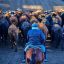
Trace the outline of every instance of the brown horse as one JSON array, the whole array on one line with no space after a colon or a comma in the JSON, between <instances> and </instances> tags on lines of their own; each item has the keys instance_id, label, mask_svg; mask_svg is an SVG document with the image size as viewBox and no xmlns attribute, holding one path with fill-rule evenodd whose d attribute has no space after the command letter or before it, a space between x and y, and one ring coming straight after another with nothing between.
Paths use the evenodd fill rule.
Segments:
<instances>
[{"instance_id":1,"label":"brown horse","mask_svg":"<svg viewBox=\"0 0 64 64\"><path fill-rule=\"evenodd\" d=\"M19 30L16 25L17 25L18 21L18 20L15 16L11 16L10 18L10 22L11 24L8 29L8 33L10 40L10 41L12 45L13 48L15 45L16 49L17 47L18 36Z\"/></svg>"},{"instance_id":2,"label":"brown horse","mask_svg":"<svg viewBox=\"0 0 64 64\"><path fill-rule=\"evenodd\" d=\"M42 53L42 52L39 48L33 49L35 48L30 48L26 53L26 64L41 64L43 62L44 58L44 53Z\"/></svg>"}]
</instances>

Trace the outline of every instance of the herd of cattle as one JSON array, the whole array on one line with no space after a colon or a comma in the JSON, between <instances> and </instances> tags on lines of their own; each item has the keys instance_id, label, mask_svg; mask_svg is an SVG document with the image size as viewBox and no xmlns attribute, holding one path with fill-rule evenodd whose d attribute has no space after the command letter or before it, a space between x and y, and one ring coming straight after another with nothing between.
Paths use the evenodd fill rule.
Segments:
<instances>
[{"instance_id":1,"label":"herd of cattle","mask_svg":"<svg viewBox=\"0 0 64 64\"><path fill-rule=\"evenodd\" d=\"M5 13L4 14L2 10L0 10L0 43L1 47L3 45L11 45L9 46L13 48L14 46L17 50L17 45L20 44L23 46L25 46L25 44L27 41L27 34L28 30L32 29L31 28L31 25L35 22L37 21L40 29L43 31L46 36L46 39L49 33L51 35L51 39L52 43L51 43L53 47L57 48L59 45L60 44L62 49L64 48L63 44L64 46L63 40L64 42L64 12L59 12L55 11L57 12L51 11L47 11L37 10L33 10L23 11L19 9L18 10L12 11L8 11Z\"/></svg>"}]
</instances>

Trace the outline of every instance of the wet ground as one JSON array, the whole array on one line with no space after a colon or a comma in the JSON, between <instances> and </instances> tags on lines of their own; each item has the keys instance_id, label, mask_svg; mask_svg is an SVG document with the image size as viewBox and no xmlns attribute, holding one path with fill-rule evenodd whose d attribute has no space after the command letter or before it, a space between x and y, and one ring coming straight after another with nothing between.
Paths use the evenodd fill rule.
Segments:
<instances>
[{"instance_id":1,"label":"wet ground","mask_svg":"<svg viewBox=\"0 0 64 64\"><path fill-rule=\"evenodd\" d=\"M24 64L26 63L22 61L24 60L23 48L18 48L18 52L14 52L14 50L7 48L0 48L0 64ZM48 62L44 62L44 64L64 64L64 51L59 50L55 49L56 50L48 49L47 50L47 56Z\"/></svg>"}]
</instances>

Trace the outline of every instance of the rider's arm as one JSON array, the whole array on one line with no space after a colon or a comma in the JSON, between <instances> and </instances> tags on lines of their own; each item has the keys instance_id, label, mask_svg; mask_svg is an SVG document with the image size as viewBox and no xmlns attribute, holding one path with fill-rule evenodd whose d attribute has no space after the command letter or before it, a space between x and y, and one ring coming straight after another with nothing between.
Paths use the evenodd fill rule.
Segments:
<instances>
[{"instance_id":1,"label":"rider's arm","mask_svg":"<svg viewBox=\"0 0 64 64\"><path fill-rule=\"evenodd\" d=\"M46 38L45 34L41 31L41 41L44 42L45 42Z\"/></svg>"}]
</instances>

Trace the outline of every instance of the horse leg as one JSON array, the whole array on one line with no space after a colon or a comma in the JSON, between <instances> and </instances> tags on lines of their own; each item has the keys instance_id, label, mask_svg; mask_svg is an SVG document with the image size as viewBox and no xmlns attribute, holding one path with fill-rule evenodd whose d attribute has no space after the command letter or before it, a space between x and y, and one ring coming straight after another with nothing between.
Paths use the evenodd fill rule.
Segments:
<instances>
[{"instance_id":1,"label":"horse leg","mask_svg":"<svg viewBox=\"0 0 64 64\"><path fill-rule=\"evenodd\" d=\"M37 49L36 58L36 64L41 64L44 59L44 53L41 53L43 52L39 49Z\"/></svg>"},{"instance_id":2,"label":"horse leg","mask_svg":"<svg viewBox=\"0 0 64 64\"><path fill-rule=\"evenodd\" d=\"M32 53L33 49L29 49L26 53L26 64L30 64L31 59L32 55Z\"/></svg>"}]
</instances>

